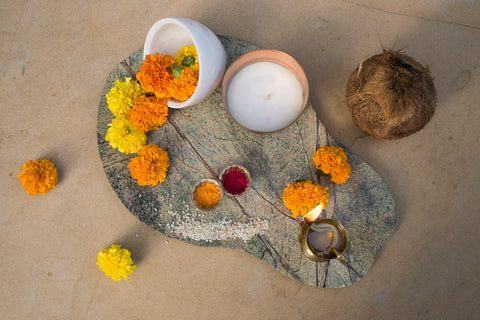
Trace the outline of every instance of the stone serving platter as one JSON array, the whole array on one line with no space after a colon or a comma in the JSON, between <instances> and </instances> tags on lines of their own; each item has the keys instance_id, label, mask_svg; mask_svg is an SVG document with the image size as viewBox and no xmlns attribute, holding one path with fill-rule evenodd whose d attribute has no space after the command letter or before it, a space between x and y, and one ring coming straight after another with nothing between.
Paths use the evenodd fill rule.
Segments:
<instances>
[{"instance_id":1,"label":"stone serving platter","mask_svg":"<svg viewBox=\"0 0 480 320\"><path fill-rule=\"evenodd\" d=\"M136 154L124 154L111 147L105 138L109 123L114 119L108 108L105 95L109 92L115 80L130 77L134 78L142 63L143 51L139 50L116 66L108 76L99 104L97 130L99 152L106 175L112 187L127 209L144 223L169 237L199 246L224 247L246 252L261 260L282 273L302 283L320 287L333 288L348 286L362 278L370 269L374 262L376 252L382 247L394 231L396 220L395 206L391 194L381 178L372 168L356 155L343 146L352 169L351 177L345 184L335 185L328 178L316 176L312 158L316 150L323 145L338 145L327 132L309 103L300 118L288 128L272 134L257 134L244 129L233 120L223 105L220 86L206 99L197 105L181 109L169 109L169 119L162 127L147 134L147 144L156 144L168 152L170 165L166 180L157 186L139 186L130 174L128 163ZM316 181L329 188L329 204L321 216L335 219L342 223L347 231L349 242L344 254L350 263L349 267L336 260L321 263L312 261L303 255L298 240L299 221L292 218L282 202L283 191L287 185L299 180L309 180ZM214 210L202 211L192 204L192 189L201 179L217 179L223 168L233 164L241 165L249 170L252 182L247 192L238 198L224 195L219 205ZM243 54L260 47L239 39L218 35L228 55L227 67Z\"/></svg>"}]
</instances>

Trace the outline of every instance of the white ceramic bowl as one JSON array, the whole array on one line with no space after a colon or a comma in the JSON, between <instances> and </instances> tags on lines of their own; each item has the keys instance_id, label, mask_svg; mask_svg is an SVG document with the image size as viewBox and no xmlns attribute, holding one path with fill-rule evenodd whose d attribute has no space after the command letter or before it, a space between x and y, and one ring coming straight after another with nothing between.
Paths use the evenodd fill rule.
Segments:
<instances>
[{"instance_id":1,"label":"white ceramic bowl","mask_svg":"<svg viewBox=\"0 0 480 320\"><path fill-rule=\"evenodd\" d=\"M199 78L197 87L194 93L188 100L181 102L174 100L168 101L168 107L177 109L197 104L211 94L219 84L222 79L226 66L227 57L224 47L213 32L203 25L195 21L184 18L166 18L158 21L152 26L147 35L144 45L143 55L159 53L175 56L176 52L184 46L188 46L195 45L197 51L199 63Z\"/></svg>"}]
</instances>

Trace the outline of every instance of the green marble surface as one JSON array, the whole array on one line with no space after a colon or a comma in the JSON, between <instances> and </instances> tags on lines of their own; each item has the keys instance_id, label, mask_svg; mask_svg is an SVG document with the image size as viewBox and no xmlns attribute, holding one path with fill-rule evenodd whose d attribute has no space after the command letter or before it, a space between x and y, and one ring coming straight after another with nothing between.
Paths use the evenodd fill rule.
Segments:
<instances>
[{"instance_id":1,"label":"green marble surface","mask_svg":"<svg viewBox=\"0 0 480 320\"><path fill-rule=\"evenodd\" d=\"M172 238L200 246L218 246L244 251L263 261L282 273L300 282L315 286L333 288L351 285L363 277L370 269L374 261L377 250L382 247L394 231L396 220L395 206L391 194L379 175L359 157L345 148L352 170L351 178L343 185L334 185L326 178L317 181L329 188L330 195L329 204L322 217L332 217L342 223L347 231L349 242L344 254L350 262L350 268L335 260L324 263L318 263L310 260L303 255L297 239L298 221L292 218L282 202L283 191L287 184L300 180L317 180L312 158L318 147L328 144L336 145L335 141L327 132L309 104L300 118L290 127L274 134L256 134L243 129L233 120L223 106L220 86L207 99L195 106L179 109L169 109L169 120L159 129L147 134L147 144L157 144L169 153L170 167L165 181L157 186L139 186L129 173L128 161L137 154L126 155L112 148L104 138L113 116L108 109L105 96L116 79L134 76L143 62L141 49L116 66L108 76L99 105L97 131L99 151L106 175L112 187L129 211L150 227ZM218 207L210 211L199 210L192 204L192 189L196 183L205 178L217 178L223 168L232 164L239 164L248 169L252 178L252 183L247 193L238 198L224 196ZM219 36L228 56L227 67L242 54L259 48L247 42L229 37Z\"/></svg>"}]
</instances>

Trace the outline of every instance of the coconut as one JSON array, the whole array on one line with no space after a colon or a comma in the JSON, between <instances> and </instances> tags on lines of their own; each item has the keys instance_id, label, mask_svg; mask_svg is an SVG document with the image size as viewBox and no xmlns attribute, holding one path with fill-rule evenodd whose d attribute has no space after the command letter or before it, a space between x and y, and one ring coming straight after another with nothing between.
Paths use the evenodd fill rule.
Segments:
<instances>
[{"instance_id":1,"label":"coconut","mask_svg":"<svg viewBox=\"0 0 480 320\"><path fill-rule=\"evenodd\" d=\"M362 62L352 73L347 84L346 96L348 106L352 114L354 123L370 136L380 139L396 139L408 136L422 129L430 120L434 113L436 101L436 93L433 80L428 69L424 67L412 58L404 54L390 50L386 50L381 54L375 55Z\"/></svg>"}]
</instances>

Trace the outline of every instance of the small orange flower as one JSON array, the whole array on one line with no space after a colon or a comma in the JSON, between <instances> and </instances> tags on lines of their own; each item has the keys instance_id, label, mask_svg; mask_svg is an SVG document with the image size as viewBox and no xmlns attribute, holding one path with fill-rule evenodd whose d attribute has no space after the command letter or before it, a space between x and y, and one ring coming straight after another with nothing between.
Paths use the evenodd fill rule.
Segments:
<instances>
[{"instance_id":1,"label":"small orange flower","mask_svg":"<svg viewBox=\"0 0 480 320\"><path fill-rule=\"evenodd\" d=\"M321 170L321 172L327 175L330 175L331 181L335 183L340 184L344 183L350 176L351 172L351 168L347 161L347 156L341 147L337 146L324 146L319 148L312 159L317 169Z\"/></svg>"},{"instance_id":2,"label":"small orange flower","mask_svg":"<svg viewBox=\"0 0 480 320\"><path fill-rule=\"evenodd\" d=\"M174 99L180 101L186 101L192 96L198 84L199 72L199 64L196 62L189 66L175 64L174 58L170 55L160 55L158 52L154 55L146 55L143 64L140 68L140 72L136 76L142 87L147 92L152 93L158 98L163 98L167 100Z\"/></svg>"},{"instance_id":3,"label":"small orange flower","mask_svg":"<svg viewBox=\"0 0 480 320\"><path fill-rule=\"evenodd\" d=\"M146 132L157 129L165 123L167 119L168 115L168 107L166 103L165 99L159 99L154 96L147 97L145 96L140 96L134 101L133 108L129 111L128 115L128 119L141 131Z\"/></svg>"},{"instance_id":4,"label":"small orange flower","mask_svg":"<svg viewBox=\"0 0 480 320\"><path fill-rule=\"evenodd\" d=\"M131 159L129 163L129 166L132 177L137 180L138 185L157 185L165 180L167 171L169 166L169 162L168 153L157 145L146 145L139 151L139 156Z\"/></svg>"},{"instance_id":5,"label":"small orange flower","mask_svg":"<svg viewBox=\"0 0 480 320\"><path fill-rule=\"evenodd\" d=\"M292 217L295 218L299 215L304 216L320 204L323 204L323 207L326 207L328 203L328 199L329 195L327 187L323 187L318 183L309 181L303 181L292 184L288 184L284 191L282 198L285 206L287 208L291 211Z\"/></svg>"},{"instance_id":6,"label":"small orange flower","mask_svg":"<svg viewBox=\"0 0 480 320\"><path fill-rule=\"evenodd\" d=\"M185 68L178 79L174 78L172 86L172 97L179 101L185 101L189 99L193 94L196 89L198 82L198 75L195 71L190 68Z\"/></svg>"},{"instance_id":7,"label":"small orange flower","mask_svg":"<svg viewBox=\"0 0 480 320\"><path fill-rule=\"evenodd\" d=\"M55 188L55 186L58 181L58 175L57 170L53 162L49 160L43 159L45 160L31 160L22 165L21 170L26 170L17 175L19 179L25 190L28 194L33 196L39 193L44 194L48 193L51 189Z\"/></svg>"},{"instance_id":8,"label":"small orange flower","mask_svg":"<svg viewBox=\"0 0 480 320\"><path fill-rule=\"evenodd\" d=\"M160 55L158 52L154 55L146 55L142 66L140 66L140 70L136 76L142 87L147 92L154 93L159 98L164 98L169 99L171 96L170 92L171 84L174 78L174 77L170 70L174 63L174 60L171 55Z\"/></svg>"}]
</instances>

